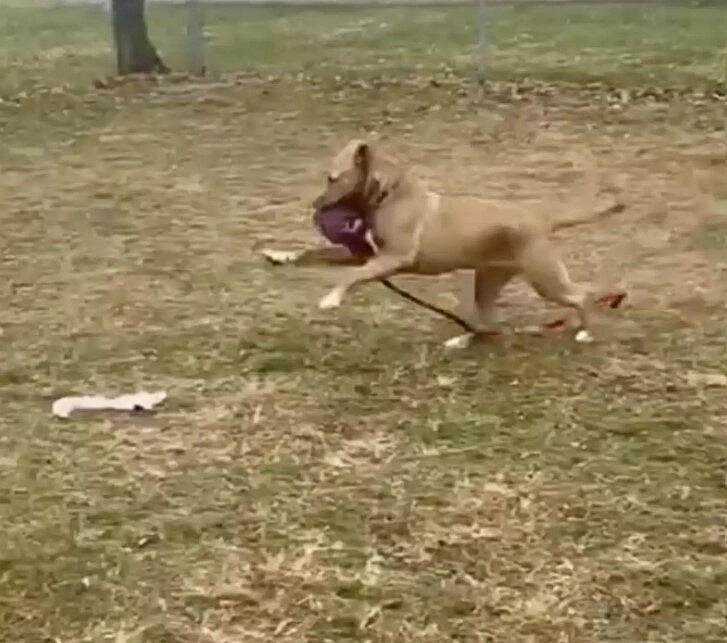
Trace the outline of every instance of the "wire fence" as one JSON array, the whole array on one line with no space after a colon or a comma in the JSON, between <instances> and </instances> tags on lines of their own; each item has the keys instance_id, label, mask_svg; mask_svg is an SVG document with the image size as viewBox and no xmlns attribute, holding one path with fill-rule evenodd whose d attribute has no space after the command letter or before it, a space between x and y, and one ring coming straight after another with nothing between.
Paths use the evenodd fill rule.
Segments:
<instances>
[{"instance_id":1,"label":"wire fence","mask_svg":"<svg viewBox=\"0 0 727 643\"><path fill-rule=\"evenodd\" d=\"M693 2L658 0L267 0L146 0L150 37L172 69L194 73L257 70L264 73L348 70L362 75L395 74L405 70L450 69L482 81L507 77L626 82L681 84L724 83L727 79L727 41L723 35L727 17L727 0ZM92 9L107 22L110 0L27 0L26 4Z\"/></svg>"}]
</instances>

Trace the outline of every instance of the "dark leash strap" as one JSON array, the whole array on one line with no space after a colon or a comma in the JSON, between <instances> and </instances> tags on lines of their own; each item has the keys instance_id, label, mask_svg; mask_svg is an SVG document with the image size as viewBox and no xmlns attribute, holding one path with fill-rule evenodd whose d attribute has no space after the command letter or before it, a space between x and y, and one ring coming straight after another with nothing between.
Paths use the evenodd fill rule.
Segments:
<instances>
[{"instance_id":1,"label":"dark leash strap","mask_svg":"<svg viewBox=\"0 0 727 643\"><path fill-rule=\"evenodd\" d=\"M477 333L477 330L465 320L454 313L422 300L397 286L387 279L382 279L381 283L387 288L407 300L445 317L465 330L470 333Z\"/></svg>"},{"instance_id":2,"label":"dark leash strap","mask_svg":"<svg viewBox=\"0 0 727 643\"><path fill-rule=\"evenodd\" d=\"M481 333L465 320L454 313L422 300L415 296L403 290L387 279L382 279L381 282L385 287L407 300L438 314L448 319L459 326L467 332L477 335ZM626 293L620 290L619 292L607 293L596 299L595 303L603 308L618 309L626 298ZM568 326L568 320L564 317L542 324L542 331L539 335L543 332L563 330ZM497 335L496 331L493 335Z\"/></svg>"}]
</instances>

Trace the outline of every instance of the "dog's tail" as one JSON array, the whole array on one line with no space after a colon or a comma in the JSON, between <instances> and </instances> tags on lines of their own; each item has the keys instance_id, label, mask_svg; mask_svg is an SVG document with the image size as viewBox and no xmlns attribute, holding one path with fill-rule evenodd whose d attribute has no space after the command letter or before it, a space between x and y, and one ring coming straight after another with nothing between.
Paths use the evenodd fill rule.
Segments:
<instances>
[{"instance_id":1,"label":"dog's tail","mask_svg":"<svg viewBox=\"0 0 727 643\"><path fill-rule=\"evenodd\" d=\"M617 214L625 210L626 206L623 202L618 201L608 206L600 209L592 213L584 215L573 215L555 219L551 225L551 231L554 232L584 224L591 223L614 214Z\"/></svg>"}]
</instances>

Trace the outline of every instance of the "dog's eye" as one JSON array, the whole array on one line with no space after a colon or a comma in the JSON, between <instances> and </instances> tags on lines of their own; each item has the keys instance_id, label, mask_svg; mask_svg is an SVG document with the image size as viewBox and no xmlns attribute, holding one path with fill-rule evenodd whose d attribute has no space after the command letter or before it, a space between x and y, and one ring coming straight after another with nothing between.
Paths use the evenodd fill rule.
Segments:
<instances>
[{"instance_id":1,"label":"dog's eye","mask_svg":"<svg viewBox=\"0 0 727 643\"><path fill-rule=\"evenodd\" d=\"M334 183L335 179L332 175L328 175L327 178L327 182L329 185L333 183Z\"/></svg>"}]
</instances>

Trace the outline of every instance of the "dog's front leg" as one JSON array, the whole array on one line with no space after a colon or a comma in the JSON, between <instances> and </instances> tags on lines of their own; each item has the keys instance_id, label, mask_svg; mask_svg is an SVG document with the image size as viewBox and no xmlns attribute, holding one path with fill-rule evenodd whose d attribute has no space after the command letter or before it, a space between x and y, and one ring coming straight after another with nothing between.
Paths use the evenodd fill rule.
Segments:
<instances>
[{"instance_id":1,"label":"dog's front leg","mask_svg":"<svg viewBox=\"0 0 727 643\"><path fill-rule=\"evenodd\" d=\"M268 262L274 265L317 266L355 266L362 265L367 259L351 254L346 248L339 246L326 246L294 251L264 249L261 253Z\"/></svg>"},{"instance_id":2,"label":"dog's front leg","mask_svg":"<svg viewBox=\"0 0 727 643\"><path fill-rule=\"evenodd\" d=\"M381 254L372 258L364 265L351 270L346 278L328 292L319 302L319 308L323 310L335 308L340 306L345 295L350 289L358 285L387 278L405 269L410 263L409 258L396 255Z\"/></svg>"}]
</instances>

